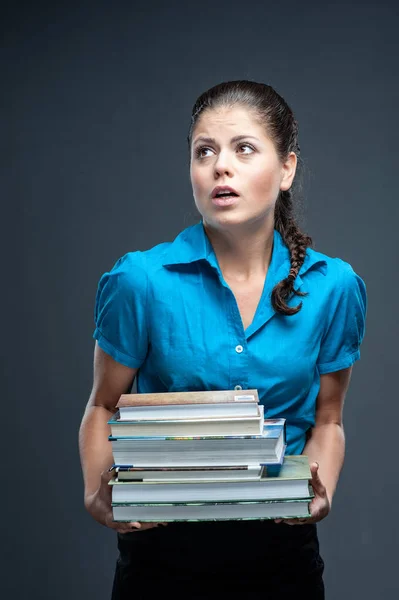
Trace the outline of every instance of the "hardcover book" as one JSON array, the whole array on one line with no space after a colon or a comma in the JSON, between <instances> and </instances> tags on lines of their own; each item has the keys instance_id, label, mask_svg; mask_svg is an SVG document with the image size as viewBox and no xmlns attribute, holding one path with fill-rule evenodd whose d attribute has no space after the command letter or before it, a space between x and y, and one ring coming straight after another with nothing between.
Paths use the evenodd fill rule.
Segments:
<instances>
[{"instance_id":1,"label":"hardcover book","mask_svg":"<svg viewBox=\"0 0 399 600\"><path fill-rule=\"evenodd\" d=\"M123 466L113 465L118 481L169 482L200 481L218 480L216 481L244 480L259 480L266 471L267 467L264 465L257 464L253 465L247 465L195 467L145 467Z\"/></svg>"},{"instance_id":2,"label":"hardcover book","mask_svg":"<svg viewBox=\"0 0 399 600\"><path fill-rule=\"evenodd\" d=\"M169 504L132 504L128 505L118 504L113 504L113 511L114 521L164 522L171 521L203 521L226 520L270 519L283 518L310 518L309 505L311 498L299 500L270 502L201 503Z\"/></svg>"},{"instance_id":3,"label":"hardcover book","mask_svg":"<svg viewBox=\"0 0 399 600\"><path fill-rule=\"evenodd\" d=\"M175 482L154 482L120 481L117 477L112 479L109 484L112 488L112 501L118 503L138 502L143 503L194 502L246 501L279 500L308 498L313 493L309 483L311 475L307 456L286 456L279 474L274 477L264 477L254 481L233 480L225 482L218 480Z\"/></svg>"},{"instance_id":4,"label":"hardcover book","mask_svg":"<svg viewBox=\"0 0 399 600\"><path fill-rule=\"evenodd\" d=\"M136 394L122 394L117 404L117 408L124 406L149 406L154 405L195 404L228 403L234 403L259 402L257 389L250 389L248 390L222 390L175 392Z\"/></svg>"},{"instance_id":5,"label":"hardcover book","mask_svg":"<svg viewBox=\"0 0 399 600\"><path fill-rule=\"evenodd\" d=\"M108 422L111 428L111 435L115 437L156 436L173 436L177 437L181 436L190 437L202 436L245 435L261 435L263 428L263 405L256 405L257 414L253 416L236 416L210 419L206 418L186 419L181 418L177 420L121 420L119 413L116 413ZM188 413L190 407L185 407Z\"/></svg>"},{"instance_id":6,"label":"hardcover book","mask_svg":"<svg viewBox=\"0 0 399 600\"><path fill-rule=\"evenodd\" d=\"M163 436L121 437L109 436L112 447L114 462L119 465L149 466L156 467L195 466L227 466L258 463L281 464L285 449L285 419L265 420L262 435L226 436L171 437Z\"/></svg>"},{"instance_id":7,"label":"hardcover book","mask_svg":"<svg viewBox=\"0 0 399 600\"><path fill-rule=\"evenodd\" d=\"M237 417L257 417L259 414L259 406L258 402L247 402L206 403L149 405L143 406L119 406L119 413L120 420L129 421L151 420L206 419L215 419Z\"/></svg>"}]
</instances>

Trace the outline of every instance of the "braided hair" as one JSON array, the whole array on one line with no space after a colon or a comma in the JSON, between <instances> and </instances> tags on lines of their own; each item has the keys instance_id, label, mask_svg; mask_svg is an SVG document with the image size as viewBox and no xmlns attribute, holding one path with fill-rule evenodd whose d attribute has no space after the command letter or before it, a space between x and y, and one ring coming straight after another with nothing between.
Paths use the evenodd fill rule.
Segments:
<instances>
[{"instance_id":1,"label":"braided hair","mask_svg":"<svg viewBox=\"0 0 399 600\"><path fill-rule=\"evenodd\" d=\"M293 184L289 190L279 192L275 207L274 220L274 227L280 234L290 253L290 269L285 278L276 285L272 291L271 298L272 305L275 311L281 314L289 316L297 313L302 308L302 301L296 307L290 307L286 302L293 296L306 296L306 293L295 290L295 281L300 269L304 262L307 248L312 246L312 238L301 231L295 217L294 210L294 198L302 165L298 140L298 125L291 109L282 97L269 85L246 80L238 80L220 83L201 94L193 106L190 126L187 138L189 155L191 161L191 144L193 132L196 124L204 111L214 108L224 107L231 108L238 105L245 107L253 112L256 120L266 128L269 135L273 141L280 160L284 161L290 152L295 152L298 159L298 167Z\"/></svg>"}]
</instances>

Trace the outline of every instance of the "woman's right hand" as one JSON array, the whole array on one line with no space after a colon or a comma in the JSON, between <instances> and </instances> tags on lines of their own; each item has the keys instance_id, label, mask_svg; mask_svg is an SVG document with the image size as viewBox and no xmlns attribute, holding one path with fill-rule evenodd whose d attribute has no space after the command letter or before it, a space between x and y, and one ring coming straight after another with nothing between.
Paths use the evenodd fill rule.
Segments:
<instances>
[{"instance_id":1,"label":"woman's right hand","mask_svg":"<svg viewBox=\"0 0 399 600\"><path fill-rule=\"evenodd\" d=\"M85 499L85 506L89 513L96 521L105 526L115 530L119 533L128 533L142 531L156 527L160 525L167 525L167 523L149 522L151 523L127 522L114 522L111 503L112 501L112 486L108 484L113 475L113 471L102 471L100 487L92 495Z\"/></svg>"}]
</instances>

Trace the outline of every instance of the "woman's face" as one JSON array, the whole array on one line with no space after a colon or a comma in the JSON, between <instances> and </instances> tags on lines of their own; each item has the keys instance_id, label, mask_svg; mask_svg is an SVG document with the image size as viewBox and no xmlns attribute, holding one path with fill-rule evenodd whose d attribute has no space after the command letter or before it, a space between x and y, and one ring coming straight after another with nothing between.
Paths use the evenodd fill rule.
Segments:
<instances>
[{"instance_id":1,"label":"woman's face","mask_svg":"<svg viewBox=\"0 0 399 600\"><path fill-rule=\"evenodd\" d=\"M190 175L195 203L205 222L215 227L234 225L268 219L273 222L275 204L280 190L290 189L295 173L297 158L292 151L284 164L280 161L273 142L268 136L264 128L256 122L251 112L244 108L236 107L205 110L196 125L192 137ZM216 186L228 186L234 189L238 197L213 198L212 194Z\"/></svg>"}]
</instances>

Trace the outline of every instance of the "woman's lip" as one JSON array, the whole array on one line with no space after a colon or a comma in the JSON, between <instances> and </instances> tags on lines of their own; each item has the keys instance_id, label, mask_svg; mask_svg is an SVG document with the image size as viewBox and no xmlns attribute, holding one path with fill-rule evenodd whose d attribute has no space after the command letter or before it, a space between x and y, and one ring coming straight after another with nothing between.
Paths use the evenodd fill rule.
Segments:
<instances>
[{"instance_id":1,"label":"woman's lip","mask_svg":"<svg viewBox=\"0 0 399 600\"><path fill-rule=\"evenodd\" d=\"M240 196L231 196L229 197L216 197L212 198L212 203L216 206L221 207L230 206L234 204L238 201L239 197Z\"/></svg>"}]
</instances>

